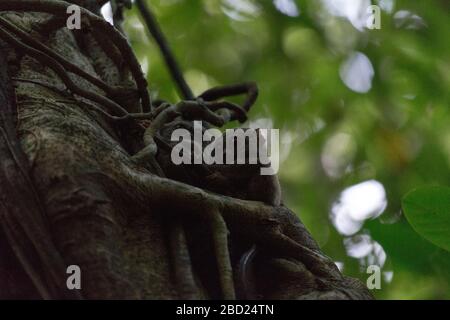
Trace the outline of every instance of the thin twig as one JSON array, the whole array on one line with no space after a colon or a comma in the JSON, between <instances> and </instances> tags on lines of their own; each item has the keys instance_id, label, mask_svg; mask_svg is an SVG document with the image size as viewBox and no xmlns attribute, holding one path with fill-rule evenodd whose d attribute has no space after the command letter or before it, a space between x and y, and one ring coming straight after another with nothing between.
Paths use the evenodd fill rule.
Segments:
<instances>
[{"instance_id":1,"label":"thin twig","mask_svg":"<svg viewBox=\"0 0 450 320\"><path fill-rule=\"evenodd\" d=\"M136 0L136 4L143 18L148 30L153 37L157 43L160 49L164 59L169 69L171 76L178 86L178 88L184 100L194 100L195 97L191 89L187 83L171 49L169 45L167 40L158 24L156 19L153 13L146 4L144 0Z\"/></svg>"}]
</instances>

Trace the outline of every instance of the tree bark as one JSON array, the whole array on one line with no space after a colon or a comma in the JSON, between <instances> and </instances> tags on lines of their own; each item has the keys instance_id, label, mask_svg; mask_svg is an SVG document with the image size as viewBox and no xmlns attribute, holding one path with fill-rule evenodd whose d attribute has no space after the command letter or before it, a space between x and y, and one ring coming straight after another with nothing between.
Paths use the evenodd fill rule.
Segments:
<instances>
[{"instance_id":1,"label":"tree bark","mask_svg":"<svg viewBox=\"0 0 450 320\"><path fill-rule=\"evenodd\" d=\"M131 156L143 147L140 127L130 122L114 123L86 106L86 100L67 92L59 76L50 68L13 46L2 43L0 70L0 208L2 228L0 234L0 298L170 299L187 298L173 272L179 264L185 264L184 269L193 270L196 286L195 297L221 298L213 251L208 245L211 233L204 230L205 218L201 213L207 212L210 204L222 208L224 218L231 232L235 271L243 253L253 242L261 249L252 264L250 276L258 299L370 299L371 295L359 281L342 276L329 258L325 257L297 217L285 207L273 208L259 204L206 193L199 189L158 177L131 160ZM95 31L83 29L74 32L62 27L51 30L52 14L31 12L1 12L0 15L91 75L115 86L131 81L130 70L116 63L117 53L106 51ZM173 225L173 219L181 219L186 228L189 253L182 259L174 259L170 252L174 246L168 236ZM297 253L290 255L292 250L279 244L276 239L259 233L267 227L251 215L255 211L269 221L277 220L282 234L301 246ZM66 267L77 264L82 270L82 289L73 291L66 288ZM78 75L70 74L71 80L80 87L102 96L107 94ZM96 1L73 1L95 11L98 7ZM236 276L237 287L241 280Z\"/></svg>"}]
</instances>

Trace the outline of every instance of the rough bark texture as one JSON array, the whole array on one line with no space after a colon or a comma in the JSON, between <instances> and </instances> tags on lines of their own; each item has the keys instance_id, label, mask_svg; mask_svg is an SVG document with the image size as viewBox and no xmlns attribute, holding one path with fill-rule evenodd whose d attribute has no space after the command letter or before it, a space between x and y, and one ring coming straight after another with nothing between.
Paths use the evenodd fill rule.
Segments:
<instances>
[{"instance_id":1,"label":"rough bark texture","mask_svg":"<svg viewBox=\"0 0 450 320\"><path fill-rule=\"evenodd\" d=\"M59 77L47 67L12 47L3 44L0 80L0 108L2 117L0 137L0 210L2 221L0 237L0 298L62 298L173 299L190 297L174 275L175 264L190 264L185 269L192 269L198 289L194 297L221 298L213 251L209 246L211 234L206 227L210 208L219 208L231 233L233 264L235 270L244 251L255 242L260 250L252 264L251 277L257 297L269 299L360 299L371 298L370 292L358 281L342 276L329 259L322 255L318 247L297 217L285 207L274 208L255 202L239 200L209 193L188 185L157 177L145 168L137 166L129 157L143 147L139 133L133 125L113 124L100 114L87 109L80 99L66 93ZM52 15L42 13L2 12L1 15L90 74L114 85L129 81L130 70L118 68L93 33L84 30L73 32L63 27L46 33L41 27ZM176 219L181 220L188 235L189 255L175 260L170 253L169 231ZM80 265L82 272L82 290L76 293L65 288L65 268L69 265ZM77 76L71 75L72 80L81 87L102 95L106 93ZM273 231L272 221L277 221L277 233Z\"/></svg>"}]
</instances>

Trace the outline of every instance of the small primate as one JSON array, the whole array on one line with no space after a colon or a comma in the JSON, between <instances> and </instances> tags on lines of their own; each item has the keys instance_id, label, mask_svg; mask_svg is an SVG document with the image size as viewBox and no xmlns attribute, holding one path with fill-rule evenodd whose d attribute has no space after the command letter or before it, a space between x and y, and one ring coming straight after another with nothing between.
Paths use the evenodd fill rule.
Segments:
<instances>
[{"instance_id":1,"label":"small primate","mask_svg":"<svg viewBox=\"0 0 450 320\"><path fill-rule=\"evenodd\" d=\"M270 164L263 165L258 159L253 163L249 162L250 139L245 138L245 158L243 164L237 164L237 154L235 151L234 164L199 164L177 165L173 164L170 158L171 152L176 143L171 140L171 135L174 130L182 128L188 130L193 134L193 122L177 118L176 120L164 126L156 136L158 146L158 150L164 150L163 152L159 152L156 158L169 178L177 180L217 193L245 200L259 201L274 206L279 206L281 202L281 188L276 174L270 175L261 175L261 168L266 167L270 167ZM257 144L259 149L260 140L265 138L260 133L258 129L246 129L243 131L254 130L257 134ZM234 146L234 150L236 150L237 144L237 137L235 137ZM222 158L226 159L226 149ZM222 141L226 141L225 132ZM256 148L258 155L260 151Z\"/></svg>"},{"instance_id":2,"label":"small primate","mask_svg":"<svg viewBox=\"0 0 450 320\"><path fill-rule=\"evenodd\" d=\"M171 135L174 130L182 128L188 130L193 134L193 121L184 120L180 117L164 126L156 135L159 152L157 156L158 163L162 165L162 170L167 173L168 177L217 193L245 200L260 201L272 206L279 206L281 202L281 188L277 175L261 175L261 168L270 166L270 164L262 165L258 158L255 164L249 164L250 139L245 139L245 159L244 164L236 164L237 153L235 152L235 164L222 164L174 165L169 157L175 143L171 141ZM238 298L245 299L254 299L258 297L257 291L254 285L254 260L260 251L255 245L232 237L230 245L231 258L235 276L234 280ZM265 138L256 130L258 136L257 145L260 146L260 140ZM236 151L237 144L235 139L234 147ZM225 141L225 135L221 141ZM244 131L254 129L244 129Z\"/></svg>"},{"instance_id":3,"label":"small primate","mask_svg":"<svg viewBox=\"0 0 450 320\"><path fill-rule=\"evenodd\" d=\"M254 156L259 156L260 152L259 148L266 145L265 140L259 129L244 128L241 132L245 138L244 148L245 154L243 164L238 164L237 157L238 139L235 135L232 147L234 148L234 164L217 164L209 165L208 168L211 173L205 177L207 189L216 192L237 198L247 200L260 201L272 206L279 206L281 201L281 189L278 178L276 174L268 175L262 175L261 168L269 168L270 164L262 164L259 158L255 159L252 164L249 157ZM251 145L250 138L245 134L252 129L258 138L252 142L256 144L255 155L250 155ZM228 143L224 156L225 157L228 150ZM224 135L223 139L227 139Z\"/></svg>"}]
</instances>

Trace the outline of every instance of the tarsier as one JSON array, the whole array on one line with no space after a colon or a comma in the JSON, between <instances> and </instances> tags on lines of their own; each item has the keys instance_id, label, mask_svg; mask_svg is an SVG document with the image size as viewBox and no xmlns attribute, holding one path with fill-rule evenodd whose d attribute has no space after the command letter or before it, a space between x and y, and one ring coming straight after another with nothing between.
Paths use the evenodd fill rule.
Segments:
<instances>
[{"instance_id":1,"label":"tarsier","mask_svg":"<svg viewBox=\"0 0 450 320\"><path fill-rule=\"evenodd\" d=\"M232 120L243 122L247 119L246 114L256 99L258 90L255 83L245 83L237 85L220 87L206 91L194 101L185 101L173 106L163 102L158 108L155 117L144 133L145 148L133 158L143 165L147 163L155 173L214 192L245 200L251 200L260 201L273 206L279 206L281 201L281 188L276 175L260 175L261 164L258 160L255 164L226 164L174 165L171 159L171 152L174 145L171 134L176 130L182 128L193 132L193 120L201 120L205 130L213 125L220 127ZM228 299L235 298L233 286L231 262L227 258L218 260L220 276L223 296ZM246 284L248 280L246 276L248 266L256 250L253 246L239 260L239 265L235 266L239 271L236 277L237 286L242 288L241 297L251 297ZM212 230L213 234L218 233L223 243L218 242L215 248L217 257L229 257L228 239L228 231L225 227L217 230ZM215 101L221 98L240 94L247 94L247 98L242 107L229 102ZM249 151L248 145L250 141L246 140L246 151ZM264 139L258 132L258 139ZM200 146L199 152L203 152L203 146ZM226 141L224 136L221 141Z\"/></svg>"}]
</instances>

